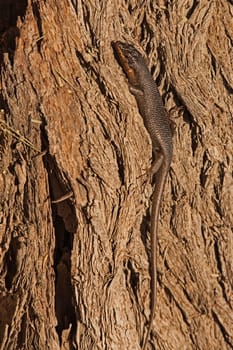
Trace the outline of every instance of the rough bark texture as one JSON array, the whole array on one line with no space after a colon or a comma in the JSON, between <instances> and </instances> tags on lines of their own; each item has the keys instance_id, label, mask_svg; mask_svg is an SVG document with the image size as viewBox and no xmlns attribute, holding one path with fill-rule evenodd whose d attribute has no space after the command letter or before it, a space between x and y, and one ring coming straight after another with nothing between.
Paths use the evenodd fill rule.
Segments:
<instances>
[{"instance_id":1,"label":"rough bark texture","mask_svg":"<svg viewBox=\"0 0 233 350\"><path fill-rule=\"evenodd\" d=\"M146 331L150 304L149 251L149 212L151 189L147 175L151 162L151 145L133 96L129 92L125 77L115 59L110 44L112 40L121 39L132 43L149 55L148 63L160 86L167 110L176 124L174 139L174 157L165 191L159 226L158 263L159 285L157 310L150 342L147 349L211 349L233 349L233 297L232 266L233 256L232 215L233 185L232 177L233 57L232 53L233 33L232 19L233 6L231 1L72 1L0 1L1 60L0 179L0 350L25 349L140 349ZM56 204L51 202L67 194L69 198Z\"/></svg>"}]
</instances>

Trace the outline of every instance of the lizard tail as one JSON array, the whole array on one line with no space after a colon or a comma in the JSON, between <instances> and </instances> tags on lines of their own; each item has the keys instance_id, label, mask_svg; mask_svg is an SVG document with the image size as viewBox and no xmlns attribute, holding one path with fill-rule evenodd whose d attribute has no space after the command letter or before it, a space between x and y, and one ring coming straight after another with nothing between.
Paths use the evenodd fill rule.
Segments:
<instances>
[{"instance_id":1,"label":"lizard tail","mask_svg":"<svg viewBox=\"0 0 233 350\"><path fill-rule=\"evenodd\" d=\"M159 214L161 201L164 188L167 176L166 163L162 164L160 168L156 174L156 181L153 195L152 199L151 220L150 236L151 238L151 309L150 314L149 323L146 335L142 348L142 350L146 350L146 348L152 328L154 316L155 314L157 294L157 235Z\"/></svg>"}]
</instances>

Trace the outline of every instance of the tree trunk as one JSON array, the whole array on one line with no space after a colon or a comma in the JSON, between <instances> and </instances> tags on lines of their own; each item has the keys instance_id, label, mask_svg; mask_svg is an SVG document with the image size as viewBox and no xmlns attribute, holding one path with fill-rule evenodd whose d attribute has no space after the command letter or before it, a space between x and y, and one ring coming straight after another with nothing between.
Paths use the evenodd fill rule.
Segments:
<instances>
[{"instance_id":1,"label":"tree trunk","mask_svg":"<svg viewBox=\"0 0 233 350\"><path fill-rule=\"evenodd\" d=\"M150 307L150 247L149 230L151 186L147 174L151 164L151 142L124 74L114 57L110 41L119 39L133 44L148 56L148 65L157 81L169 115L176 123L173 160L165 190L160 216L158 239L158 302L148 349L217 349L233 349L233 300L232 296L233 224L232 136L233 98L232 51L233 33L232 20L233 6L231 1L174 2L152 1L22 1L0 1L1 84L0 155L1 214L0 219L0 350L25 349L113 349L140 349L147 330Z\"/></svg>"}]
</instances>

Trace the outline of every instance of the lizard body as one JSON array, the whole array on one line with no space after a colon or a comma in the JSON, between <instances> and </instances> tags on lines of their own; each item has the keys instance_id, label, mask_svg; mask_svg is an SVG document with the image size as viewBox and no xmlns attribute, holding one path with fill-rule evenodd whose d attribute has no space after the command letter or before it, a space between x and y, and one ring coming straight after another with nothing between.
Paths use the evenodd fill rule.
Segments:
<instances>
[{"instance_id":1,"label":"lizard body","mask_svg":"<svg viewBox=\"0 0 233 350\"><path fill-rule=\"evenodd\" d=\"M144 124L151 138L154 161L151 168L151 175L156 174L156 182L152 198L151 219L150 236L151 234L151 309L149 323L147 332L142 349L146 349L152 327L156 306L157 268L157 236L159 213L162 196L170 165L172 158L173 147L172 142L172 134L168 117L156 84L153 79L142 56L132 45L117 41L112 43L114 49L118 60L122 67L128 79L130 92L135 96L140 113L144 119Z\"/></svg>"}]
</instances>

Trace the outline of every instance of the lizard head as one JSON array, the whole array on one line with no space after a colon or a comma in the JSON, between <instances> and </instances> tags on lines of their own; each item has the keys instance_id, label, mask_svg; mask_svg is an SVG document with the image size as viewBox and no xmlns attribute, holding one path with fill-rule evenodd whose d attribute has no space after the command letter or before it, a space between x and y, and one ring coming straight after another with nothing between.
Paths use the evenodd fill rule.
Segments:
<instances>
[{"instance_id":1,"label":"lizard head","mask_svg":"<svg viewBox=\"0 0 233 350\"><path fill-rule=\"evenodd\" d=\"M118 41L114 42L112 42L113 47L118 57L118 59L122 60L126 60L129 66L133 68L134 65L142 58L141 55L132 45Z\"/></svg>"},{"instance_id":2,"label":"lizard head","mask_svg":"<svg viewBox=\"0 0 233 350\"><path fill-rule=\"evenodd\" d=\"M132 45L118 41L112 43L117 59L121 65L128 78L130 83L133 84L136 82L137 66L138 63L143 60L142 56L141 55Z\"/></svg>"}]
</instances>

